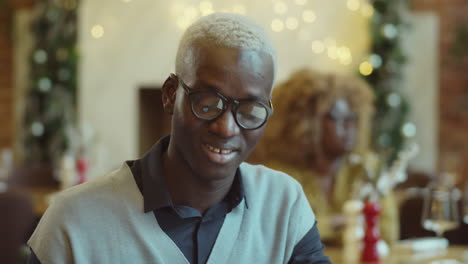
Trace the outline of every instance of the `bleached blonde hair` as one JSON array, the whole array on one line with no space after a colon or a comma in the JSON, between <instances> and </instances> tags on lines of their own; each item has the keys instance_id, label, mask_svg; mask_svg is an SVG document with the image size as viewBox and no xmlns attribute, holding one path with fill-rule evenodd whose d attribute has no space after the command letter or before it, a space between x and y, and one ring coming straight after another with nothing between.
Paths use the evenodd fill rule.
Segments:
<instances>
[{"instance_id":1,"label":"bleached blonde hair","mask_svg":"<svg viewBox=\"0 0 468 264\"><path fill-rule=\"evenodd\" d=\"M201 18L188 27L184 33L180 41L176 57L176 73L183 76L187 64L191 65L192 59L191 48L195 45L200 43L212 45L219 47L243 49L247 49L264 52L268 54L272 57L273 63L274 75L276 72L276 53L271 40L261 26L248 17L236 14L226 13L214 13Z\"/></svg>"}]
</instances>

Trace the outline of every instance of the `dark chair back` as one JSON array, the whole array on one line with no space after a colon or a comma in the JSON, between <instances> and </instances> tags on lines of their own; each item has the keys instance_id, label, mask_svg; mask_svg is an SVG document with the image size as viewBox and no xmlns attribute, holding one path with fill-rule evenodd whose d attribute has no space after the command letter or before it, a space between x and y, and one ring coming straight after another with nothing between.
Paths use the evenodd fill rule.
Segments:
<instances>
[{"instance_id":1,"label":"dark chair back","mask_svg":"<svg viewBox=\"0 0 468 264\"><path fill-rule=\"evenodd\" d=\"M21 246L25 244L26 241L31 234L35 221L35 217L33 209L33 203L31 199L27 194L13 190L8 190L0 193L0 263L7 264L17 264L21 258L20 250Z\"/></svg>"},{"instance_id":2,"label":"dark chair back","mask_svg":"<svg viewBox=\"0 0 468 264\"><path fill-rule=\"evenodd\" d=\"M50 166L39 164L28 164L26 165L22 165L18 166L13 169L11 174L8 179L8 184L16 186L58 186L58 182L55 178L54 180L53 171Z\"/></svg>"}]
</instances>

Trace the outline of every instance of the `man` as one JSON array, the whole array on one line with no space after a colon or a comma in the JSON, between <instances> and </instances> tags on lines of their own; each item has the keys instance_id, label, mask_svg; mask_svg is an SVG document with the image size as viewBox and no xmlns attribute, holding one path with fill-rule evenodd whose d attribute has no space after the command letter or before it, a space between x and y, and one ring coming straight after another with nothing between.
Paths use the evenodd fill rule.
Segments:
<instances>
[{"instance_id":1,"label":"man","mask_svg":"<svg viewBox=\"0 0 468 264\"><path fill-rule=\"evenodd\" d=\"M299 184L287 175L264 167L243 163L260 139L266 122L273 110L270 99L276 65L275 55L271 42L261 28L249 19L238 15L222 13L203 17L186 30L180 43L176 59L176 74L171 74L163 86L163 103L165 111L173 116L171 135L162 139L141 159L127 162L118 170L66 191L57 198L46 213L29 242L36 262L49 263L331 263L323 254L323 249L315 223L315 217Z\"/></svg>"}]
</instances>

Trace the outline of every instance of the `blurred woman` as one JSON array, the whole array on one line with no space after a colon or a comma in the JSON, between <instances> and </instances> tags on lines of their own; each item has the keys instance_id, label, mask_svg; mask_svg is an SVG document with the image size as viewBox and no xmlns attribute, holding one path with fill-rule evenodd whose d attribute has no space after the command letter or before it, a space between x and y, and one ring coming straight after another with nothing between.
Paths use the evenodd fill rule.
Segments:
<instances>
[{"instance_id":1,"label":"blurred woman","mask_svg":"<svg viewBox=\"0 0 468 264\"><path fill-rule=\"evenodd\" d=\"M378 159L368 148L368 142L371 116L373 112L373 93L364 81L355 77L321 73L308 69L302 69L292 74L290 78L276 87L273 94L274 113L268 124L264 137L253 156L252 160L264 163L270 167L283 171L296 178L302 185L316 215L318 227L323 241L328 244L341 242L342 229L347 221L342 212L344 203L349 200L358 198L363 185L367 180L365 167L372 168L377 167ZM382 211L381 216L381 237L389 243L398 239L399 228L397 206L391 194L381 200Z\"/></svg>"}]
</instances>

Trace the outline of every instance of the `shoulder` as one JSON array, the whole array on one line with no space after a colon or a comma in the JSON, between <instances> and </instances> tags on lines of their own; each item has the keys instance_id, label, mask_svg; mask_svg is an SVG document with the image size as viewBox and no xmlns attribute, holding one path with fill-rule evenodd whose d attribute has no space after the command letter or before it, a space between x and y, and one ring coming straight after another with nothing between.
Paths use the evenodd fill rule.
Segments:
<instances>
[{"instance_id":1,"label":"shoulder","mask_svg":"<svg viewBox=\"0 0 468 264\"><path fill-rule=\"evenodd\" d=\"M302 186L298 181L286 173L269 168L262 165L252 165L244 162L240 167L241 175L244 189L248 204L253 206L257 205L261 207L266 203L284 208L295 207L299 203L307 202Z\"/></svg>"},{"instance_id":2,"label":"shoulder","mask_svg":"<svg viewBox=\"0 0 468 264\"><path fill-rule=\"evenodd\" d=\"M60 204L63 206L75 206L81 202L91 200L95 202L104 201L107 196L115 196L115 192L124 187L130 188L132 181L134 182L131 172L127 165L125 164L116 170L101 176L99 176L85 183L67 189L57 194L53 199L53 205Z\"/></svg>"},{"instance_id":3,"label":"shoulder","mask_svg":"<svg viewBox=\"0 0 468 264\"><path fill-rule=\"evenodd\" d=\"M28 242L28 244L34 251L42 262L52 263L54 259L60 262L71 262L74 257L70 250L88 249L92 245L96 245L88 241L94 241L93 235L99 232L102 239L115 239L115 233L111 229L116 227L114 218L118 218L122 212L122 210L126 210L128 204L133 203L132 200L139 201L132 198L136 196L134 189L138 190L138 187L132 187L132 182L133 178L129 168L124 165L118 170L96 178L83 184L70 188L55 195L49 207L43 216Z\"/></svg>"},{"instance_id":4,"label":"shoulder","mask_svg":"<svg viewBox=\"0 0 468 264\"><path fill-rule=\"evenodd\" d=\"M281 191L280 190L290 191L294 190L299 193L302 189L302 188L299 182L295 179L289 175L284 172L278 170L272 169L263 165L254 165L243 162L240 167L243 182L249 187L253 187L257 189L262 186L270 188L273 188L269 190Z\"/></svg>"},{"instance_id":5,"label":"shoulder","mask_svg":"<svg viewBox=\"0 0 468 264\"><path fill-rule=\"evenodd\" d=\"M256 215L261 219L274 219L274 223L281 226L280 222L288 229L287 233L292 236L291 241L297 242L310 230L315 222L315 216L307 200L302 187L300 183L286 173L269 168L262 165L252 165L244 162L240 167L248 208L249 214Z\"/></svg>"},{"instance_id":6,"label":"shoulder","mask_svg":"<svg viewBox=\"0 0 468 264\"><path fill-rule=\"evenodd\" d=\"M87 182L65 190L53 196L49 207L43 217L57 224L65 226L83 226L98 220L103 220L99 218L106 217L106 212L110 211L115 212L123 208L130 204L137 208L142 206L137 204L141 196L128 166L124 165L120 168L110 173L95 178ZM43 225L48 223L41 221Z\"/></svg>"}]
</instances>

